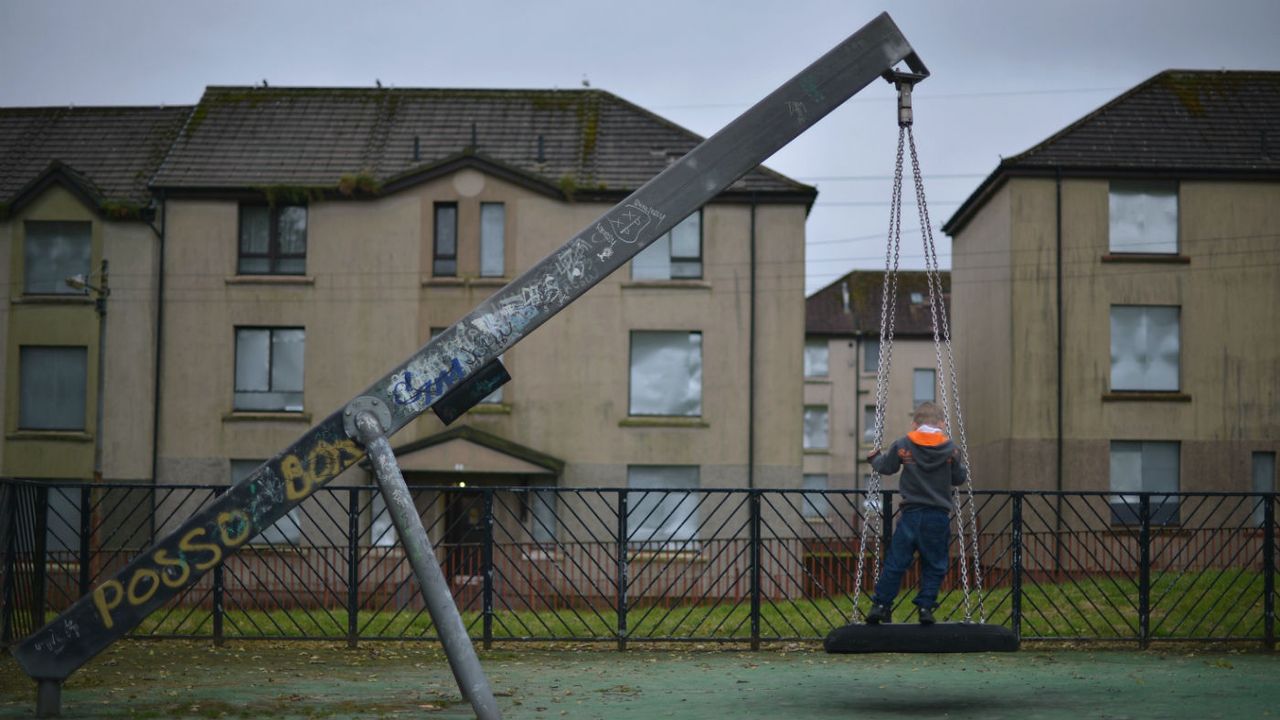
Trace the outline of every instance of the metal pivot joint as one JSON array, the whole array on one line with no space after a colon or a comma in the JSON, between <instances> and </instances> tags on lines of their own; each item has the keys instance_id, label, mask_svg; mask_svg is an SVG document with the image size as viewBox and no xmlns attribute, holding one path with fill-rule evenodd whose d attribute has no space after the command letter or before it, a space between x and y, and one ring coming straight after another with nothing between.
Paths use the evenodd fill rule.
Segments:
<instances>
[{"instance_id":1,"label":"metal pivot joint","mask_svg":"<svg viewBox=\"0 0 1280 720\"><path fill-rule=\"evenodd\" d=\"M424 600L461 693L469 701L479 720L500 720L501 715L491 688L463 622L426 531L385 434L385 428L389 426L389 411L385 423L378 416L378 408L386 406L375 399L361 397L354 400L344 411L344 424L355 431L354 438L363 445L371 461L380 490L406 556L419 583Z\"/></svg>"},{"instance_id":2,"label":"metal pivot joint","mask_svg":"<svg viewBox=\"0 0 1280 720\"><path fill-rule=\"evenodd\" d=\"M357 419L361 413L369 413L377 425L376 434L380 436L388 432L392 426L392 418L390 410L382 400L369 396L360 396L351 401L343 410L343 427L348 437L367 445L362 439L357 424Z\"/></svg>"},{"instance_id":3,"label":"metal pivot joint","mask_svg":"<svg viewBox=\"0 0 1280 720\"><path fill-rule=\"evenodd\" d=\"M895 70L885 74L886 81L893 83L898 91L898 122L900 127L910 127L913 123L912 92L914 85L927 77L928 73L907 72Z\"/></svg>"}]
</instances>

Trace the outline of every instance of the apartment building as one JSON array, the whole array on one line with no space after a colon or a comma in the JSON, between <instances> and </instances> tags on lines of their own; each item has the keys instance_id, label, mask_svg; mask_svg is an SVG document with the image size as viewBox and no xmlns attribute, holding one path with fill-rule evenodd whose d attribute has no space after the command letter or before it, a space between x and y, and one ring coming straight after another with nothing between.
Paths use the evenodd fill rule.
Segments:
<instances>
[{"instance_id":1,"label":"apartment building","mask_svg":"<svg viewBox=\"0 0 1280 720\"><path fill-rule=\"evenodd\" d=\"M1280 72L1166 71L1152 77L1023 153L1007 156L943 226L953 239L954 327L971 449L993 488L1111 492L1110 522L1133 522L1132 492L1274 491L1280 434L1280 326L1273 320L1280 301ZM1178 524L1178 503L1157 501L1151 511L1154 523Z\"/></svg>"}]
</instances>

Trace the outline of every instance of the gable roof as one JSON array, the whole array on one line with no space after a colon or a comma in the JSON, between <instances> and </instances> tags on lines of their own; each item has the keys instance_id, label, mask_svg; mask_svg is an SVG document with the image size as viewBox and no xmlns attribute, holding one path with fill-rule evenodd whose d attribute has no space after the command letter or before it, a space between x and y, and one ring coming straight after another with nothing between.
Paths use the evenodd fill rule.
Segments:
<instances>
[{"instance_id":1,"label":"gable roof","mask_svg":"<svg viewBox=\"0 0 1280 720\"><path fill-rule=\"evenodd\" d=\"M392 450L398 458L403 458L417 452L458 440L464 441L511 458L521 461L550 474L561 475L565 465L564 461L536 450L471 426L461 425L443 431L434 435L404 444Z\"/></svg>"},{"instance_id":2,"label":"gable roof","mask_svg":"<svg viewBox=\"0 0 1280 720\"><path fill-rule=\"evenodd\" d=\"M1224 179L1280 179L1280 71L1250 71L1165 70L1138 85L1025 152L1004 159L947 221L942 230L951 235L956 234L1008 177L1044 175L1174 177L1220 177Z\"/></svg>"},{"instance_id":3,"label":"gable roof","mask_svg":"<svg viewBox=\"0 0 1280 720\"><path fill-rule=\"evenodd\" d=\"M867 271L855 270L816 292L806 299L806 335L838 336L873 335L878 337L880 333L884 272L880 271ZM898 276L895 328L895 336L910 337L933 337L932 320L928 299L929 293L927 276L924 271L900 270ZM950 273L943 271L941 275L943 297L949 314L950 302ZM923 301L914 303L912 294L919 294Z\"/></svg>"},{"instance_id":4,"label":"gable roof","mask_svg":"<svg viewBox=\"0 0 1280 720\"><path fill-rule=\"evenodd\" d=\"M117 217L131 217L151 202L147 184L192 108L188 106L172 107L66 107L0 108L0 217L11 212L52 183L65 184L98 209Z\"/></svg>"},{"instance_id":5,"label":"gable roof","mask_svg":"<svg viewBox=\"0 0 1280 720\"><path fill-rule=\"evenodd\" d=\"M312 193L377 193L433 176L442 165L474 164L558 197L620 197L639 187L701 141L699 136L616 96L597 89L553 90L502 90L287 87L210 87L205 93L153 181L155 187L191 192L281 187ZM817 190L761 166L726 191L726 195L755 193L810 204Z\"/></svg>"}]
</instances>

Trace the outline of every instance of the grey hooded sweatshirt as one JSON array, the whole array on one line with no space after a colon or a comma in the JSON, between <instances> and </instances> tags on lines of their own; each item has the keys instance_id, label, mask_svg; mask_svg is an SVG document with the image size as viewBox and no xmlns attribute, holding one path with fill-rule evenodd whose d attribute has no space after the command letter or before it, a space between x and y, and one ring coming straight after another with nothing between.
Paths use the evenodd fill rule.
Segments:
<instances>
[{"instance_id":1,"label":"grey hooded sweatshirt","mask_svg":"<svg viewBox=\"0 0 1280 720\"><path fill-rule=\"evenodd\" d=\"M936 507L950 511L954 509L951 494L951 487L963 484L967 477L967 468L963 465L959 450L943 432L923 426L891 444L887 450L872 457L870 461L874 469L881 475L893 475L901 468L903 472L899 487L904 510L919 506Z\"/></svg>"}]
</instances>

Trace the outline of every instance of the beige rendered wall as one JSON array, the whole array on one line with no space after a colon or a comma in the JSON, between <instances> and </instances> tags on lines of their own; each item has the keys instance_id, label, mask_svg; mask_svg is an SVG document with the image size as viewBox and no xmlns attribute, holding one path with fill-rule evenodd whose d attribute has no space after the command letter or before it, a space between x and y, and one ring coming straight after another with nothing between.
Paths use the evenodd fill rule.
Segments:
<instances>
[{"instance_id":1,"label":"beige rendered wall","mask_svg":"<svg viewBox=\"0 0 1280 720\"><path fill-rule=\"evenodd\" d=\"M1013 280L1009 258L1013 240L1011 216L1015 203L1014 193L1008 183L1000 188L954 239L952 253L951 287L952 307L952 335L969 451L976 485L982 489L1011 489L1009 440L1013 430L1011 377L1013 358L1012 315L1011 300Z\"/></svg>"},{"instance_id":2,"label":"beige rendered wall","mask_svg":"<svg viewBox=\"0 0 1280 720\"><path fill-rule=\"evenodd\" d=\"M98 390L98 345L99 321L91 299L85 296L23 297L22 287L24 226L26 220L68 220L92 222L91 272L97 273L104 257L108 260L111 295L108 301L104 390L103 475L107 481L141 481L150 479L153 400L156 237L144 222L106 220L64 188L55 184L0 226L0 261L11 288L1 301L0 322L6 342L4 356L4 413L3 474L9 476L84 479L92 478ZM70 345L87 347L86 419L83 432L22 431L18 427L19 348L23 345Z\"/></svg>"},{"instance_id":3,"label":"beige rendered wall","mask_svg":"<svg viewBox=\"0 0 1280 720\"><path fill-rule=\"evenodd\" d=\"M501 286L502 280L476 277L479 202L506 203L507 279L541 259L609 208L606 204L566 204L469 169L372 202L314 202L309 209L307 276L304 280L270 281L235 277L237 205L234 201L169 201L162 441L162 479L183 482L226 482L227 458L268 458L429 339L430 329L452 323ZM707 207L704 216L704 280L638 284L624 267L507 353L505 362L515 379L504 389L504 406L474 411L460 421L568 461L564 485L623 485L628 464L699 464L703 487L746 485L750 207L722 204ZM798 485L801 462L801 348L803 340L803 206L760 206L757 212L759 279L756 459L759 486ZM701 421L637 422L628 419L629 330L690 330L703 332L703 414ZM290 325L306 327L304 415L232 413L235 325ZM459 277L443 279L430 276L434 203L459 203ZM439 432L443 426L429 412L391 439L397 446ZM344 482L366 482L356 470Z\"/></svg>"}]
</instances>

